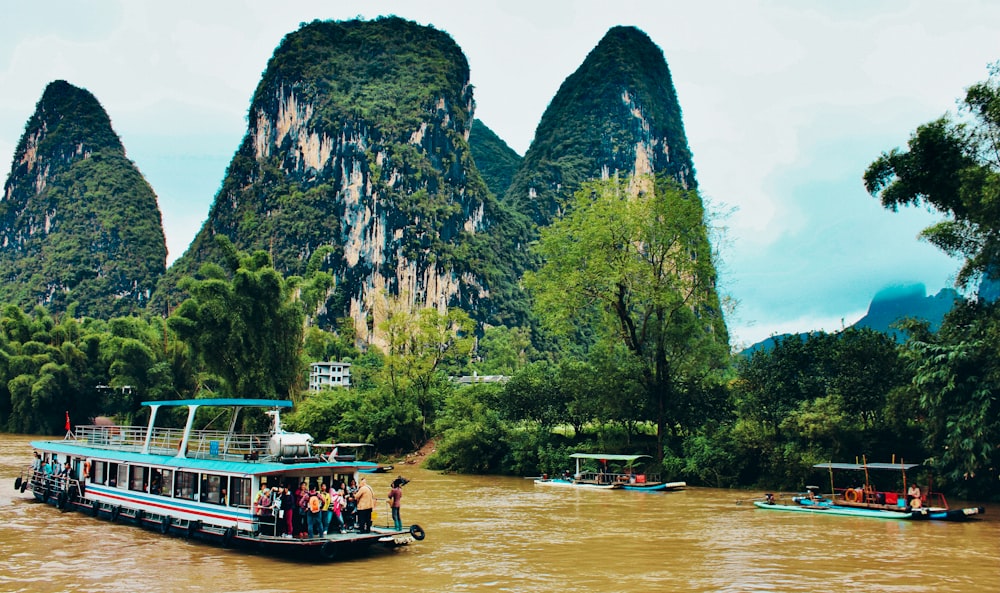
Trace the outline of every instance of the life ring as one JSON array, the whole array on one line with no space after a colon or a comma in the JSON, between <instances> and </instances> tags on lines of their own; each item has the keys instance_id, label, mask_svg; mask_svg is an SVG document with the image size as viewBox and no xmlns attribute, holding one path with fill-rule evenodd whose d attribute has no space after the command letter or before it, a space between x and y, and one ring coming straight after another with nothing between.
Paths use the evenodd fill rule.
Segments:
<instances>
[{"instance_id":1,"label":"life ring","mask_svg":"<svg viewBox=\"0 0 1000 593\"><path fill-rule=\"evenodd\" d=\"M84 464L84 474L87 478L88 477L90 476L91 464L89 460L86 460Z\"/></svg>"},{"instance_id":2,"label":"life ring","mask_svg":"<svg viewBox=\"0 0 1000 593\"><path fill-rule=\"evenodd\" d=\"M322 558L328 561L333 560L336 556L336 548L335 544L331 541L327 541L321 546L320 550L320 554Z\"/></svg>"},{"instance_id":3,"label":"life ring","mask_svg":"<svg viewBox=\"0 0 1000 593\"><path fill-rule=\"evenodd\" d=\"M922 505L922 502L920 498L913 498L910 502L910 507L913 509L920 509Z\"/></svg>"},{"instance_id":4,"label":"life ring","mask_svg":"<svg viewBox=\"0 0 1000 593\"><path fill-rule=\"evenodd\" d=\"M26 479L24 482L23 480L20 486L20 492L23 493L26 489L28 485L28 481Z\"/></svg>"},{"instance_id":5,"label":"life ring","mask_svg":"<svg viewBox=\"0 0 1000 593\"><path fill-rule=\"evenodd\" d=\"M169 533L171 525L171 518L168 516L164 516L161 521L159 528L161 534L166 535Z\"/></svg>"},{"instance_id":6,"label":"life ring","mask_svg":"<svg viewBox=\"0 0 1000 593\"><path fill-rule=\"evenodd\" d=\"M423 529L419 525L415 524L410 526L409 531L412 537L417 541L422 541L426 535Z\"/></svg>"},{"instance_id":7,"label":"life ring","mask_svg":"<svg viewBox=\"0 0 1000 593\"><path fill-rule=\"evenodd\" d=\"M22 479L23 478L19 477L15 479L14 487L15 491L21 489Z\"/></svg>"},{"instance_id":8,"label":"life ring","mask_svg":"<svg viewBox=\"0 0 1000 593\"><path fill-rule=\"evenodd\" d=\"M858 491L854 489L848 489L845 493L845 499L849 502L857 502L859 497Z\"/></svg>"},{"instance_id":9,"label":"life ring","mask_svg":"<svg viewBox=\"0 0 1000 593\"><path fill-rule=\"evenodd\" d=\"M121 510L120 506L117 505L112 507L110 514L110 522L116 522L120 516Z\"/></svg>"},{"instance_id":10,"label":"life ring","mask_svg":"<svg viewBox=\"0 0 1000 593\"><path fill-rule=\"evenodd\" d=\"M236 531L234 527L230 527L225 530L223 536L222 543L223 547L228 548L231 544Z\"/></svg>"}]
</instances>

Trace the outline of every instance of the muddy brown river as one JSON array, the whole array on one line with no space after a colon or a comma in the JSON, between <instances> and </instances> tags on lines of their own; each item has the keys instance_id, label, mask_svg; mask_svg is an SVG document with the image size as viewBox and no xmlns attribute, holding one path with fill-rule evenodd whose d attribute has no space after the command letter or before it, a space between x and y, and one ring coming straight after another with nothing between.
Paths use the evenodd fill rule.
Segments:
<instances>
[{"instance_id":1,"label":"muddy brown river","mask_svg":"<svg viewBox=\"0 0 1000 593\"><path fill-rule=\"evenodd\" d=\"M383 502L391 479L400 473L412 481L404 487L403 523L419 523L428 534L425 540L391 552L375 552L363 558L322 565L251 555L71 512L63 513L13 489L19 470L30 462L29 437L0 435L0 592L224 592L327 593L331 591L372 593L445 592L800 592L1000 592L1000 506L994 505L981 520L965 523L906 522L756 510L749 500L761 493L699 488L670 493L583 491L537 485L523 478L445 475L404 464L394 474L374 475L373 483L380 498L379 524L389 517Z\"/></svg>"}]
</instances>

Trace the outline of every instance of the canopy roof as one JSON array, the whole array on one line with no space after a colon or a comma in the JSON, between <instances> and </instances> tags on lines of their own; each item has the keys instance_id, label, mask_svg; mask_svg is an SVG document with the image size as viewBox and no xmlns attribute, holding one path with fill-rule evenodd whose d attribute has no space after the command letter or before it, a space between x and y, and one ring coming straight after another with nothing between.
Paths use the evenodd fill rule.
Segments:
<instances>
[{"instance_id":1,"label":"canopy roof","mask_svg":"<svg viewBox=\"0 0 1000 593\"><path fill-rule=\"evenodd\" d=\"M150 401L140 402L144 406L152 406L154 405L163 407L182 406L189 406L193 405L202 406L229 407L276 407L289 408L293 407L293 403L288 400L281 400L230 398L209 398L207 399L191 399L156 401Z\"/></svg>"},{"instance_id":2,"label":"canopy roof","mask_svg":"<svg viewBox=\"0 0 1000 593\"><path fill-rule=\"evenodd\" d=\"M813 466L815 468L850 470L890 470L903 471L911 469L915 467L919 467L920 464L890 463L865 463L861 464L847 463L835 463L830 462L826 463L820 463Z\"/></svg>"},{"instance_id":3,"label":"canopy roof","mask_svg":"<svg viewBox=\"0 0 1000 593\"><path fill-rule=\"evenodd\" d=\"M611 461L623 461L629 463L631 463L640 458L652 456L640 454L636 455L613 454L591 453L572 453L569 458L580 459L587 459Z\"/></svg>"}]
</instances>

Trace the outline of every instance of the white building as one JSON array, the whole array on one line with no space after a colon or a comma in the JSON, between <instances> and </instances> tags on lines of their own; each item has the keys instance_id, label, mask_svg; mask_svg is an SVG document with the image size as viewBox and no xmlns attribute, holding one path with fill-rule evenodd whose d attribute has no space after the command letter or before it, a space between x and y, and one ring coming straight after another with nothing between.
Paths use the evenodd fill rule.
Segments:
<instances>
[{"instance_id":1,"label":"white building","mask_svg":"<svg viewBox=\"0 0 1000 593\"><path fill-rule=\"evenodd\" d=\"M350 387L350 370L351 364L344 362L316 362L310 364L309 391L319 391L325 388L334 387Z\"/></svg>"}]
</instances>

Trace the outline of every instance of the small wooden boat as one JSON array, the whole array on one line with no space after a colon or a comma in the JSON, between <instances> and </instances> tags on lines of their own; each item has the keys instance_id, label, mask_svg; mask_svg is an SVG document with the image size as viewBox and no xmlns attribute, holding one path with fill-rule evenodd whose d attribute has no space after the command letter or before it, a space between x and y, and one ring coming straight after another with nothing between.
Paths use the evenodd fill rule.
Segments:
<instances>
[{"instance_id":1,"label":"small wooden boat","mask_svg":"<svg viewBox=\"0 0 1000 593\"><path fill-rule=\"evenodd\" d=\"M37 461L14 481L20 492L30 489L35 498L65 511L76 510L96 518L125 522L170 534L268 554L327 560L357 555L373 547L392 548L424 539L424 530L415 524L403 529L373 527L368 531L330 529L322 533L288 532L288 516L293 510L279 508L277 492L283 486L337 484L360 478L359 472L377 468L375 463L315 452L310 434L285 432L280 425L280 410L293 404L288 401L250 399L196 399L142 403L150 408L148 426L95 425L78 427L64 439L32 441ZM244 434L235 431L239 410L249 407L268 408L274 424L269 434ZM192 428L199 407L231 408L229 430L196 430ZM172 407L187 407L187 423L182 429L156 427L157 410Z\"/></svg>"},{"instance_id":2,"label":"small wooden boat","mask_svg":"<svg viewBox=\"0 0 1000 593\"><path fill-rule=\"evenodd\" d=\"M624 490L648 492L662 492L686 488L686 482L662 482L656 474L635 470L634 466L637 460L652 457L648 455L636 455L589 453L575 453L569 456L576 461L576 471L572 474L566 472L563 476L551 478L545 475L535 480L535 484L610 490ZM582 466L583 461L596 461L599 467L598 471L585 471Z\"/></svg>"},{"instance_id":3,"label":"small wooden boat","mask_svg":"<svg viewBox=\"0 0 1000 593\"><path fill-rule=\"evenodd\" d=\"M760 509L900 520L965 521L985 512L984 507L972 507L951 509L942 493L922 490L911 483L907 488L906 471L919 466L919 464L892 463L872 463L864 462L859 464L843 463L817 463L814 468L829 470L831 479L831 494L823 495L817 493L818 487L813 486L807 487L808 493L792 497L791 504L779 504L770 493L766 496L764 501L755 501L755 506ZM890 490L878 490L871 482L869 472L874 471L899 471L901 476L902 491ZM856 471L864 473L863 485L847 488L834 487L834 470Z\"/></svg>"}]
</instances>

